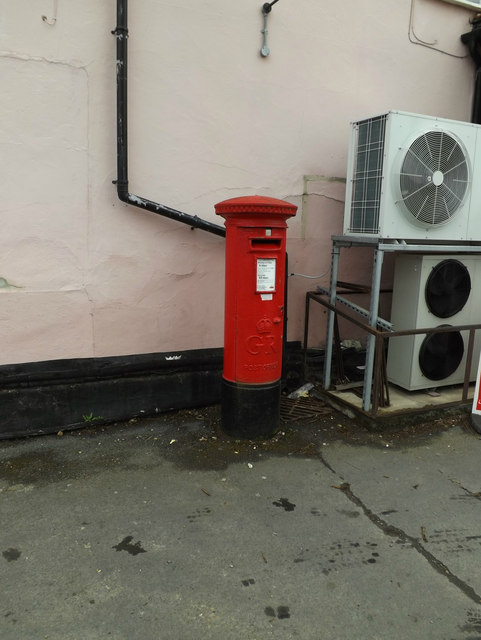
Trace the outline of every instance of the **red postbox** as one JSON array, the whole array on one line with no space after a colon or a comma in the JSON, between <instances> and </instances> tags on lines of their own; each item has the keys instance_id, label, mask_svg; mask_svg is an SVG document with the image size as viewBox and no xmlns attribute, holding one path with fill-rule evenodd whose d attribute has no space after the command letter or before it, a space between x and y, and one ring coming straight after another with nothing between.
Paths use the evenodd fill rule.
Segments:
<instances>
[{"instance_id":1,"label":"red postbox","mask_svg":"<svg viewBox=\"0 0 481 640\"><path fill-rule=\"evenodd\" d=\"M297 206L276 199L258 196L248 196L223 201L215 206L216 213L225 218L226 234L224 357L222 397L222 429L231 435L247 438L269 437L275 433L279 426L281 380L285 303L286 219L296 214Z\"/></svg>"}]
</instances>

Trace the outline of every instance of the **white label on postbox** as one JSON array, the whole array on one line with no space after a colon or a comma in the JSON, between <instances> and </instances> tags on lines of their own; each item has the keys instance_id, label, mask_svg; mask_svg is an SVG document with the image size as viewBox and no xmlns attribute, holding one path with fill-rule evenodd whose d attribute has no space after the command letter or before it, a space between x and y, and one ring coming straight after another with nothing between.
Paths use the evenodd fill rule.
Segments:
<instances>
[{"instance_id":1,"label":"white label on postbox","mask_svg":"<svg viewBox=\"0 0 481 640\"><path fill-rule=\"evenodd\" d=\"M271 292L275 291L276 269L276 258L257 258L256 285L256 292Z\"/></svg>"}]
</instances>

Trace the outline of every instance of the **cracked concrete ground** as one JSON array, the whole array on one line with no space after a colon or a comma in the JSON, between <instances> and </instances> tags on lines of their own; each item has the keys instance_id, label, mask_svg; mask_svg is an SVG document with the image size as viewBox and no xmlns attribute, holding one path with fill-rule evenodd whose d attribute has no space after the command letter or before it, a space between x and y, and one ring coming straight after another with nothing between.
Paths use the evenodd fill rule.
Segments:
<instances>
[{"instance_id":1,"label":"cracked concrete ground","mask_svg":"<svg viewBox=\"0 0 481 640\"><path fill-rule=\"evenodd\" d=\"M377 639L481 640L481 441L462 417L372 435L336 413L287 424L270 442L235 442L218 431L218 407L205 410L180 412L153 419L36 438L0 442L0 566L0 639L7 640L49 639L54 640L198 640L262 640L271 638L312 640Z\"/></svg>"}]
</instances>

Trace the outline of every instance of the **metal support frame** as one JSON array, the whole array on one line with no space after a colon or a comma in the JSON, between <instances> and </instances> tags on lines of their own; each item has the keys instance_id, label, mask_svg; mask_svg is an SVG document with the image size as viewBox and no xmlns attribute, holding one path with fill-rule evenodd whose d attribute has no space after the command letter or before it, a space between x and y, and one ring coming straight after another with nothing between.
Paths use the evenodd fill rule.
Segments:
<instances>
[{"instance_id":1,"label":"metal support frame","mask_svg":"<svg viewBox=\"0 0 481 640\"><path fill-rule=\"evenodd\" d=\"M371 318L370 317L370 312L367 310L340 295L336 295L335 301L340 303L359 314L367 319ZM389 322L379 317L377 319L377 324L380 328L388 331L392 330L392 323ZM330 293L329 290L321 286L317 286L316 289L318 292L329 297ZM354 288L351 292L358 293L369 293L370 289L363 288L361 291L357 292Z\"/></svg>"},{"instance_id":2,"label":"metal support frame","mask_svg":"<svg viewBox=\"0 0 481 640\"><path fill-rule=\"evenodd\" d=\"M332 356L335 316L335 312L331 310L328 313L327 324L326 347L324 366L324 388L325 390L329 389L331 382L331 374ZM340 252L340 247L333 243L331 259L331 267L330 290L329 301L331 305L335 306L336 297L337 281Z\"/></svg>"},{"instance_id":3,"label":"metal support frame","mask_svg":"<svg viewBox=\"0 0 481 640\"><path fill-rule=\"evenodd\" d=\"M384 356L384 347L385 341L395 337L444 333L455 331L469 331L468 348L468 356L466 360L464 380L460 401L446 403L442 406L457 406L461 403L465 404L468 400L468 394L470 382L470 374L472 358L471 356L475 338L475 332L481 330L481 324L469 325L443 325L436 327L414 329L395 331L383 331L372 327L367 323L357 319L346 311L336 307L326 300L324 300L325 294L318 292L306 292L306 314L304 334L304 353L306 353L309 324L309 309L311 300L320 304L328 310L339 316L375 337L375 360L374 383L372 390L372 404L370 410L361 409L361 414L376 418L380 406L385 407L390 405L388 387L383 387L385 381L382 369L385 365ZM410 412L404 410L400 412L406 414ZM328 396L329 390L325 389ZM349 405L354 408L353 404Z\"/></svg>"},{"instance_id":4,"label":"metal support frame","mask_svg":"<svg viewBox=\"0 0 481 640\"><path fill-rule=\"evenodd\" d=\"M385 252L450 253L481 254L481 243L454 243L449 244L439 243L422 244L399 240L383 239L374 237L354 238L343 236L332 236L332 248L330 290L319 291L319 295L325 295L329 298L327 324L324 370L324 390L328 391L331 385L331 377L334 331L336 314L346 315L335 309L336 302L345 303L337 294L340 248L371 247L374 251L370 307L368 319L369 328L367 342L362 404L363 411L368 413L372 404L375 414L378 407L378 370L381 364L384 339L388 337L391 327L383 326L378 316L380 287L383 262ZM306 322L304 340L304 347L307 347L309 300L315 298L315 294L310 293L306 300ZM470 364L474 340L474 332L469 325L470 332L468 348L468 360ZM467 389L469 385L469 379L464 380L463 400L467 397ZM406 334L426 333L430 330L410 331ZM374 394L373 399L373 374L376 374ZM347 306L358 312L352 303ZM379 326L385 331L378 331ZM398 336L402 332L395 332Z\"/></svg>"},{"instance_id":5,"label":"metal support frame","mask_svg":"<svg viewBox=\"0 0 481 640\"><path fill-rule=\"evenodd\" d=\"M376 328L378 319L379 301L379 295L384 251L377 249L374 254L370 309L369 324L371 327ZM364 378L363 399L363 410L368 411L370 406L371 398L372 384L376 346L376 336L370 333L368 337Z\"/></svg>"}]
</instances>

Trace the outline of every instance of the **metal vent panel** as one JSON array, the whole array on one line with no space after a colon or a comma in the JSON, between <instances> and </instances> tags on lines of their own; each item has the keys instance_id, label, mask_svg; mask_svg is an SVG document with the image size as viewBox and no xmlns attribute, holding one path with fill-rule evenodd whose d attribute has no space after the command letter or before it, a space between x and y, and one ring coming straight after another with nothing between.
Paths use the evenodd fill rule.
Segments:
<instances>
[{"instance_id":1,"label":"metal vent panel","mask_svg":"<svg viewBox=\"0 0 481 640\"><path fill-rule=\"evenodd\" d=\"M378 233L379 229L380 204L383 167L385 132L387 115L384 115L358 123L356 141L355 164L352 185L351 215L350 230L359 233Z\"/></svg>"}]
</instances>

